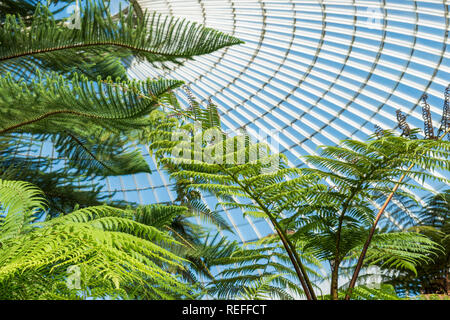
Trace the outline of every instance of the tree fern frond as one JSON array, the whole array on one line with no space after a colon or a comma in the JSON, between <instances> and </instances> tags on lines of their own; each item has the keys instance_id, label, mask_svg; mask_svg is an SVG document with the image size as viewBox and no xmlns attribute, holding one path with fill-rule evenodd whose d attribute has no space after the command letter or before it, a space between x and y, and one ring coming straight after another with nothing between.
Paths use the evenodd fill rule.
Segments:
<instances>
[{"instance_id":1,"label":"tree fern frond","mask_svg":"<svg viewBox=\"0 0 450 320\"><path fill-rule=\"evenodd\" d=\"M33 219L34 214L38 211L45 210L46 204L41 191L30 183L17 181L9 181L0 179L0 244L4 241L15 237L29 229L29 224Z\"/></svg>"},{"instance_id":2,"label":"tree fern frond","mask_svg":"<svg viewBox=\"0 0 450 320\"><path fill-rule=\"evenodd\" d=\"M241 43L240 40L209 28L204 27L179 19L166 17L155 13L141 17L133 18L133 8L129 8L127 17L121 11L117 23L113 18L105 6L103 1L90 1L82 11L82 15L80 29L70 28L60 25L45 7L38 6L34 16L31 26L27 27L21 17L7 16L0 33L0 41L2 45L0 51L0 62L23 57L45 55L56 51L73 49L82 50L98 49L107 50L112 47L131 53L137 57L154 63L164 61L181 62L180 59L192 58L194 56L209 53L224 47Z\"/></svg>"},{"instance_id":3,"label":"tree fern frond","mask_svg":"<svg viewBox=\"0 0 450 320\"><path fill-rule=\"evenodd\" d=\"M24 223L21 219L9 218L1 224L0 233L2 241L0 260L0 290L11 290L9 283L13 283L18 276L25 274L33 275L40 272L48 282L54 277L60 281L69 275L64 273L69 266L74 265L79 268L85 279L84 288L89 288L99 283L105 288L110 288L112 293L129 284L145 286L145 281L150 281L152 287L144 293L153 298L172 298L189 295L190 287L170 272L169 268L183 268L184 259L165 249L162 245L177 245L176 241L166 233L152 226L144 224L135 220L142 220L142 210L138 215L133 211L103 206L83 209L41 223L33 223L29 220ZM11 182L0 180L2 187L0 191L2 202L10 206L3 208L10 215L30 217L33 210L42 208L41 192L33 186L18 182ZM25 195L16 198L16 204L11 198L11 194L21 192ZM11 233L11 226L15 226L17 232ZM6 293L2 291L0 295L4 297ZM31 288L37 288L34 284Z\"/></svg>"}]
</instances>

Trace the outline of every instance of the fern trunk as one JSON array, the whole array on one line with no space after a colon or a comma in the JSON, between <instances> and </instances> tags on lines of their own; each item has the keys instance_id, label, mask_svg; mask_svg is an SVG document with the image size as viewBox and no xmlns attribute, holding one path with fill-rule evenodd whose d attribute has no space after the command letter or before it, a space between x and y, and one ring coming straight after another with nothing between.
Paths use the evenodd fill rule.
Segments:
<instances>
[{"instance_id":1,"label":"fern trunk","mask_svg":"<svg viewBox=\"0 0 450 320\"><path fill-rule=\"evenodd\" d=\"M338 300L338 288L339 266L340 263L337 258L332 265L332 269L331 286L330 291L331 299L334 300Z\"/></svg>"}]
</instances>

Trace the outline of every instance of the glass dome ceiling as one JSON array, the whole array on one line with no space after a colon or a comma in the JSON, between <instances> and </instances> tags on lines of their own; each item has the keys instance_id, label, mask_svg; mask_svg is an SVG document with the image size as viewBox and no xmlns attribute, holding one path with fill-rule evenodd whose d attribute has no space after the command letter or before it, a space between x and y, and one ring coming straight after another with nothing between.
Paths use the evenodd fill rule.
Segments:
<instances>
[{"instance_id":1,"label":"glass dome ceiling","mask_svg":"<svg viewBox=\"0 0 450 320\"><path fill-rule=\"evenodd\" d=\"M347 0L283 1L245 0L137 0L142 8L189 19L231 34L245 41L244 45L230 47L195 59L168 71L156 70L146 63L133 64L128 72L134 78L163 77L184 80L198 99L204 101L210 99L219 106L224 126L230 130L245 128L268 133L277 132L271 139L288 158L291 166L300 166L300 156L316 153L318 145L335 144L345 138L363 139L374 132L374 124L386 129L397 127L395 112L398 108L408 116L408 123L414 127L423 127L420 99L423 93L427 92L434 122L439 123L442 111L443 92L449 81L450 69L448 1L428 0L424 1L402 0L363 1ZM172 202L175 198L171 181L166 174L157 168L147 151L146 155L154 173L106 179L106 192L119 191L114 197L139 203ZM232 237L241 242L255 240L273 232L267 221L242 216L239 211L217 208L237 231ZM204 200L214 210L217 202L207 195ZM435 190L443 189L444 185L432 185ZM187 99L181 96L182 103L187 104Z\"/></svg>"}]
</instances>

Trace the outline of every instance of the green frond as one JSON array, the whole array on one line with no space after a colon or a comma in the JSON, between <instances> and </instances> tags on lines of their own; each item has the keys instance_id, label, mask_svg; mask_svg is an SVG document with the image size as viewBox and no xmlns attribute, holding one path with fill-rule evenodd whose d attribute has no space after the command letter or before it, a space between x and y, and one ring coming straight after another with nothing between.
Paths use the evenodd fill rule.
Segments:
<instances>
[{"instance_id":1,"label":"green frond","mask_svg":"<svg viewBox=\"0 0 450 320\"><path fill-rule=\"evenodd\" d=\"M179 86L183 82L172 80L156 80L120 82L116 83L109 79L103 80L99 79L95 82L90 81L85 77L75 75L72 80L67 80L56 74L40 75L30 83L15 79L10 74L0 78L0 103L3 110L9 110L2 115L0 132L24 131L24 127L34 133L51 133L44 130L45 125L58 130L62 125L61 121L66 121L69 116L79 130L90 125L100 125L115 131L121 128L127 131L127 125L141 126L145 125L142 117L157 108L158 97L169 90ZM12 112L16 97L22 101L21 108ZM27 110L26 118L23 115L23 110ZM44 125L42 120L46 120Z\"/></svg>"},{"instance_id":2,"label":"green frond","mask_svg":"<svg viewBox=\"0 0 450 320\"><path fill-rule=\"evenodd\" d=\"M439 245L427 237L418 233L408 232L394 232L390 233L379 234L375 235L366 256L366 264L374 264L385 268L401 270L409 270L414 273L416 273L416 266L421 263L433 260L432 256L440 249ZM354 252L360 252L360 247L356 247Z\"/></svg>"},{"instance_id":3,"label":"green frond","mask_svg":"<svg viewBox=\"0 0 450 320\"><path fill-rule=\"evenodd\" d=\"M89 50L99 50L111 52L112 48L135 56L153 63L168 61L180 63L184 59L212 52L224 47L242 43L238 39L208 28L180 19L173 18L155 13L147 14L143 17L134 17L132 7L129 8L127 15L120 13L116 22L102 1L89 1L82 10L80 28L70 28L59 23L51 14L48 9L42 6L38 6L34 15L31 26L28 27L20 17L7 15L0 32L0 41L2 45L0 51L0 62L28 57L46 58L48 54L64 50L72 53Z\"/></svg>"},{"instance_id":4,"label":"green frond","mask_svg":"<svg viewBox=\"0 0 450 320\"><path fill-rule=\"evenodd\" d=\"M0 248L3 242L20 235L20 234L29 230L29 224L33 219L34 214L38 211L45 210L46 203L41 190L40 190L30 183L18 181L9 181L0 179Z\"/></svg>"},{"instance_id":5,"label":"green frond","mask_svg":"<svg viewBox=\"0 0 450 320\"><path fill-rule=\"evenodd\" d=\"M355 287L352 292L352 299L357 300L402 300L397 294L393 286L386 284L382 284L378 287L360 286ZM345 292L339 292L339 298L342 299L345 297Z\"/></svg>"}]
</instances>

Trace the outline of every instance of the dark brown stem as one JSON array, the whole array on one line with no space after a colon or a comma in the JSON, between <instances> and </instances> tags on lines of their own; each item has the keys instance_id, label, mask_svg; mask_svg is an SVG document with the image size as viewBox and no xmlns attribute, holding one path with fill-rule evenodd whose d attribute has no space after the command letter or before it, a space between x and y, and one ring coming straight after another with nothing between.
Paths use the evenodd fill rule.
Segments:
<instances>
[{"instance_id":1,"label":"dark brown stem","mask_svg":"<svg viewBox=\"0 0 450 320\"><path fill-rule=\"evenodd\" d=\"M42 120L47 118L51 116L62 114L70 114L91 118L100 119L101 117L93 115L70 110L57 110L55 111L49 112L30 120L25 121L15 125L0 130L0 135L14 130L19 128Z\"/></svg>"},{"instance_id":2,"label":"dark brown stem","mask_svg":"<svg viewBox=\"0 0 450 320\"><path fill-rule=\"evenodd\" d=\"M69 132L68 131L64 131L67 135L79 145L85 152L89 154L89 156L106 168L112 172L112 173L117 174L117 171L116 171L107 165L102 161L95 156L80 140Z\"/></svg>"},{"instance_id":3,"label":"dark brown stem","mask_svg":"<svg viewBox=\"0 0 450 320\"><path fill-rule=\"evenodd\" d=\"M445 293L446 295L450 295L450 274L449 272L450 266L447 258L447 265L445 265Z\"/></svg>"},{"instance_id":4,"label":"dark brown stem","mask_svg":"<svg viewBox=\"0 0 450 320\"><path fill-rule=\"evenodd\" d=\"M225 168L222 165L221 167L249 196L254 199L269 218L275 229L293 265L306 296L308 300L318 300L315 294L311 283L309 279L302 263L296 251L295 247L292 243L288 238L286 234L276 220L262 202L254 195L252 191L245 186L231 173Z\"/></svg>"},{"instance_id":5,"label":"dark brown stem","mask_svg":"<svg viewBox=\"0 0 450 320\"><path fill-rule=\"evenodd\" d=\"M330 293L332 300L338 300L338 284L339 270L339 266L340 262L337 258L333 261L332 270L332 275L331 280Z\"/></svg>"},{"instance_id":6,"label":"dark brown stem","mask_svg":"<svg viewBox=\"0 0 450 320\"><path fill-rule=\"evenodd\" d=\"M333 300L338 300L338 279L339 275L340 255L340 251L341 233L343 222L348 206L350 202L354 196L355 192L352 192L350 197L344 206L342 213L339 218L339 222L338 227L336 234L335 256L332 267L332 274L331 281L330 294Z\"/></svg>"}]
</instances>

